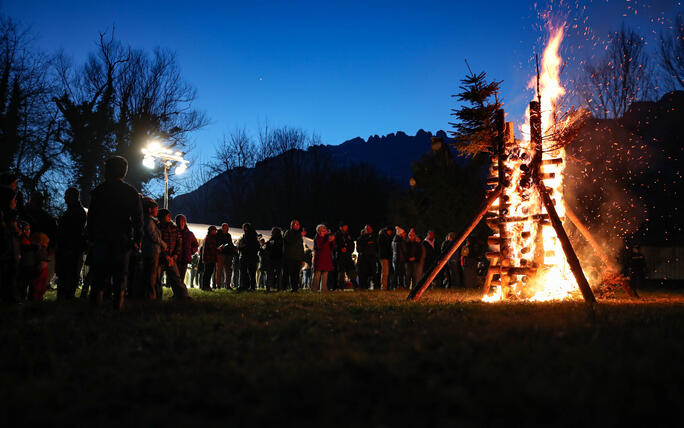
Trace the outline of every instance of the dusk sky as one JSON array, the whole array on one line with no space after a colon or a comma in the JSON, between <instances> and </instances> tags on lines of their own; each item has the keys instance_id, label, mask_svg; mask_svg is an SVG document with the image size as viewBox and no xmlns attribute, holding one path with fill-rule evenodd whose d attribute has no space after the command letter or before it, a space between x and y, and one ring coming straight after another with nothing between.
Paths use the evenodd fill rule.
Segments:
<instances>
[{"instance_id":1,"label":"dusk sky","mask_svg":"<svg viewBox=\"0 0 684 428\"><path fill-rule=\"evenodd\" d=\"M474 71L486 71L491 78L503 80L502 93L510 120L519 120L532 94L524 89L534 70L534 53L542 50L546 35L538 11L549 10L549 3L514 1L460 2L412 1L371 2L293 1L194 2L182 1L58 1L13 0L1 2L1 12L24 24L30 25L38 37L35 44L47 53L62 49L79 65L94 48L99 33L115 27L116 38L131 46L150 50L158 46L176 51L184 78L197 89L196 107L207 113L211 124L193 136L197 149L194 157L208 158L222 135L237 127L245 127L254 136L259 122L274 126L287 125L318 133L325 144L337 144L351 138L401 131L413 134L420 128L431 131L449 129L450 109L458 106L450 96L458 91L459 81L467 70L463 59L467 58ZM670 26L675 15L682 12L681 2L673 1L605 1L552 3L553 18L568 25L568 35L561 50L570 74L582 58L601 51L594 43L625 21L654 44L659 31Z\"/></svg>"}]
</instances>

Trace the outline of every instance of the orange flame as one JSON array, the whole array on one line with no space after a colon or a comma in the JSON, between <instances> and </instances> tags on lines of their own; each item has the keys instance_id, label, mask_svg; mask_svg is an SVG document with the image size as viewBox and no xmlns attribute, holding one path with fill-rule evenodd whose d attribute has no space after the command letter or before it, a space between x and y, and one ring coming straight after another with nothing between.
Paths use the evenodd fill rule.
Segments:
<instances>
[{"instance_id":1,"label":"orange flame","mask_svg":"<svg viewBox=\"0 0 684 428\"><path fill-rule=\"evenodd\" d=\"M533 218L546 214L538 194L533 189L525 189L518 184L522 175L523 164L529 164L535 149L528 139L515 141L514 152L502 163L509 173L509 185L504 188L504 200L508 201L508 212L505 216L527 219L505 224L505 233L509 238L507 255L500 249L499 264L506 263L513 267L523 268L531 266L531 258L537 252L543 260L543 265L538 267L535 275L515 274L504 275L508 281L502 281L489 296L483 296L483 301L490 302L513 298L535 301L559 300L577 297L578 288L565 259L564 253L554 229L548 224L541 224ZM544 50L539 79L539 93L535 95L540 99L543 142L542 161L546 160L539 171L543 176L543 184L550 189L559 216L563 219L565 212L563 201L563 172L565 160L565 149L551 150L555 145L553 139L555 124L556 102L566 93L560 81L562 61L559 52L564 33L563 26L557 28L549 27L550 39ZM523 128L523 135L529 136L529 106L526 112L526 122ZM528 88L538 89L536 76L529 81ZM537 233L541 233L543 248L537 248ZM504 283L508 284L507 289L503 289ZM560 158L560 163L552 162Z\"/></svg>"}]
</instances>

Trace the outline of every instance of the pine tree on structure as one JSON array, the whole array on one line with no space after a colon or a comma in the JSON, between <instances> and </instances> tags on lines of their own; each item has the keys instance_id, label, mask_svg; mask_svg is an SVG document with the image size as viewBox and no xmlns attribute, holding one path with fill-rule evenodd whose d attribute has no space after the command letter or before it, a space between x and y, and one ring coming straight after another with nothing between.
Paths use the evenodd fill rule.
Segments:
<instances>
[{"instance_id":1,"label":"pine tree on structure","mask_svg":"<svg viewBox=\"0 0 684 428\"><path fill-rule=\"evenodd\" d=\"M456 130L451 132L455 142L455 147L462 156L473 156L483 152L492 152L495 145L496 132L495 123L495 112L503 106L498 97L501 81L487 82L485 71L475 75L468 65L469 73L461 80L462 86L460 86L461 92L453 96L465 104L458 109L452 109L452 113L459 121L450 124Z\"/></svg>"}]
</instances>

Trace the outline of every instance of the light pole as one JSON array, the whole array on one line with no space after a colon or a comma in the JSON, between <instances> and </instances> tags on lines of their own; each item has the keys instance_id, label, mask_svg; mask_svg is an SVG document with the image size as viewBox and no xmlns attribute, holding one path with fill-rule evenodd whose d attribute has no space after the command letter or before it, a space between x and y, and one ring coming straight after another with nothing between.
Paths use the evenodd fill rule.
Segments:
<instances>
[{"instance_id":1,"label":"light pole","mask_svg":"<svg viewBox=\"0 0 684 428\"><path fill-rule=\"evenodd\" d=\"M168 171L175 161L178 163L175 170L176 175L182 174L187 169L188 161L183 158L183 153L179 151L174 152L169 148L162 146L158 141L150 141L148 146L142 149L142 153L144 154L143 165L151 169L155 167L155 160L158 159L160 160L164 169L164 180L165 184L164 203L164 208L168 210Z\"/></svg>"}]
</instances>

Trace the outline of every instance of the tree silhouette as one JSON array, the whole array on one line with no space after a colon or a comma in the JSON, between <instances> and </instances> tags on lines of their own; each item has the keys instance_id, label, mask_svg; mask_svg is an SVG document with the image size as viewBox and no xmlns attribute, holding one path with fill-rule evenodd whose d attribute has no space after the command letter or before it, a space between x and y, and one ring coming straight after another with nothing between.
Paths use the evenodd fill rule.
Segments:
<instances>
[{"instance_id":1,"label":"tree silhouette","mask_svg":"<svg viewBox=\"0 0 684 428\"><path fill-rule=\"evenodd\" d=\"M583 68L583 74L578 80L578 92L585 105L595 117L603 119L614 118L620 118L628 109L632 102L649 99L655 94L655 85L650 61L645 49L646 45L642 37L624 24L619 31L613 33L607 47L605 56L597 62L588 61Z\"/></svg>"},{"instance_id":2,"label":"tree silhouette","mask_svg":"<svg viewBox=\"0 0 684 428\"><path fill-rule=\"evenodd\" d=\"M468 73L465 78L461 80L460 93L451 96L464 103L459 109L452 109L452 116L456 117L459 121L450 124L456 130L451 132L455 142L455 146L461 155L472 156L482 152L491 151L496 136L495 121L495 112L503 106L498 97L501 81L488 82L485 71L475 75L468 65Z\"/></svg>"}]
</instances>

